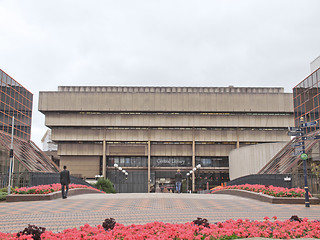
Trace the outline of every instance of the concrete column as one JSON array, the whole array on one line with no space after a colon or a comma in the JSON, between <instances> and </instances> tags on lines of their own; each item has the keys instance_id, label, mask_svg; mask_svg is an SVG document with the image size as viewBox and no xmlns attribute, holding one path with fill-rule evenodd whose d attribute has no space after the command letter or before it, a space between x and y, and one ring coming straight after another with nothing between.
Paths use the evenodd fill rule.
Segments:
<instances>
[{"instance_id":1,"label":"concrete column","mask_svg":"<svg viewBox=\"0 0 320 240\"><path fill-rule=\"evenodd\" d=\"M152 141L148 140L148 191L146 192L150 193L150 188L151 172L151 142Z\"/></svg>"},{"instance_id":2,"label":"concrete column","mask_svg":"<svg viewBox=\"0 0 320 240\"><path fill-rule=\"evenodd\" d=\"M102 166L103 164L102 169L102 174L104 179L106 179L107 175L106 177L106 139L104 139L103 142L103 161Z\"/></svg>"},{"instance_id":3,"label":"concrete column","mask_svg":"<svg viewBox=\"0 0 320 240\"><path fill-rule=\"evenodd\" d=\"M192 169L196 168L195 167L195 140L193 136L192 147ZM195 173L193 170L192 177L192 192L196 191L195 190Z\"/></svg>"},{"instance_id":4,"label":"concrete column","mask_svg":"<svg viewBox=\"0 0 320 240\"><path fill-rule=\"evenodd\" d=\"M236 134L237 138L236 147L238 150L240 148L239 137L239 131L237 127Z\"/></svg>"}]
</instances>

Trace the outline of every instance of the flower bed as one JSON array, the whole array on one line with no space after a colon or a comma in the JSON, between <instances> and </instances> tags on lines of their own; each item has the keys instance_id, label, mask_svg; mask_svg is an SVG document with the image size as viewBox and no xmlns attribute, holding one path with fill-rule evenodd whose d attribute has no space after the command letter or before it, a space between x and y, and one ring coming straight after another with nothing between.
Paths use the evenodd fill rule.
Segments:
<instances>
[{"instance_id":1,"label":"flower bed","mask_svg":"<svg viewBox=\"0 0 320 240\"><path fill-rule=\"evenodd\" d=\"M227 189L233 189L244 190L253 192L260 193L275 197L295 198L304 197L306 192L302 189L298 188L291 188L291 189L280 187L275 187L271 185L270 186L260 185L254 185L247 184L243 185L236 185L223 187L219 187L211 189L211 193ZM312 196L309 192L309 197L311 198Z\"/></svg>"},{"instance_id":2,"label":"flower bed","mask_svg":"<svg viewBox=\"0 0 320 240\"><path fill-rule=\"evenodd\" d=\"M17 188L12 191L13 194L47 194L59 191L61 191L61 184L57 183L56 184L44 185L40 185L31 187L27 187ZM100 191L95 188L89 186L77 184L69 184L69 189L82 188L86 188L95 190Z\"/></svg>"},{"instance_id":3,"label":"flower bed","mask_svg":"<svg viewBox=\"0 0 320 240\"><path fill-rule=\"evenodd\" d=\"M156 222L140 225L132 225L126 226L116 223L112 229L106 229L100 225L93 227L87 224L79 228L67 229L59 233L54 233L50 231L46 232L44 228L36 228L38 236L41 235L41 239L189 239L224 239L247 238L257 237L272 238L282 238L286 239L297 238L320 238L320 221L310 221L307 219L299 219L296 215L289 220L279 222L275 216L271 222L267 216L264 221L237 220L229 220L225 222L220 222L213 224L207 223L203 225L194 223L196 222L181 224L175 224ZM17 234L0 233L0 239L32 239L32 235L23 235L18 238Z\"/></svg>"}]
</instances>

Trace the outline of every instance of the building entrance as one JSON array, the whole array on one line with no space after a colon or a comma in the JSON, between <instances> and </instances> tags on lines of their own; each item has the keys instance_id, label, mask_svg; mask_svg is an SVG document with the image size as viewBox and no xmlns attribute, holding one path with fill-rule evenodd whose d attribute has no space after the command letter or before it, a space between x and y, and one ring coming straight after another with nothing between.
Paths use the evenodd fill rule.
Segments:
<instances>
[{"instance_id":1,"label":"building entrance","mask_svg":"<svg viewBox=\"0 0 320 240\"><path fill-rule=\"evenodd\" d=\"M175 190L175 183L174 178L156 178L155 181L155 187L154 191L157 192L169 193L173 193Z\"/></svg>"},{"instance_id":2,"label":"building entrance","mask_svg":"<svg viewBox=\"0 0 320 240\"><path fill-rule=\"evenodd\" d=\"M174 193L175 191L175 176L176 170L171 170L169 171L155 171L154 190L155 192L159 192L170 193L170 192ZM186 176L185 173L182 172L183 178L187 177Z\"/></svg>"}]
</instances>

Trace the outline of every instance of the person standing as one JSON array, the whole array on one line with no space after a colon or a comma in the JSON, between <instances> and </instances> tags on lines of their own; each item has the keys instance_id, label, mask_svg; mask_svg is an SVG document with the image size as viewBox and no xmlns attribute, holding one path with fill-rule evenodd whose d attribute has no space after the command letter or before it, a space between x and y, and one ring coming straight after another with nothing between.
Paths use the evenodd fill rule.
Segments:
<instances>
[{"instance_id":1,"label":"person standing","mask_svg":"<svg viewBox=\"0 0 320 240\"><path fill-rule=\"evenodd\" d=\"M180 172L180 169L178 169L175 175L176 192L177 191L179 193L181 193L181 189L182 175Z\"/></svg>"},{"instance_id":2,"label":"person standing","mask_svg":"<svg viewBox=\"0 0 320 240\"><path fill-rule=\"evenodd\" d=\"M65 199L67 198L67 196L69 188L70 180L70 172L68 171L66 166L63 167L64 170L60 172L60 179L62 195L62 198Z\"/></svg>"}]
</instances>

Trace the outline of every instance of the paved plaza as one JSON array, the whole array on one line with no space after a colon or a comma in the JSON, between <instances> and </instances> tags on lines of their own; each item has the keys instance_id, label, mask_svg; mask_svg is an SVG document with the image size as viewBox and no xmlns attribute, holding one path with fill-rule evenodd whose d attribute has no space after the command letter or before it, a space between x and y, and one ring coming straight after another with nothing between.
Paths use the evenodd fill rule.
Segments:
<instances>
[{"instance_id":1,"label":"paved plaza","mask_svg":"<svg viewBox=\"0 0 320 240\"><path fill-rule=\"evenodd\" d=\"M313 205L308 209L304 205L274 204L266 203L255 200L228 195L210 194L187 194L155 193L147 194L135 193L123 194L87 194L71 196L67 199L58 199L47 201L13 202L0 202L0 232L17 232L22 230L29 224L33 224L39 227L46 227L46 229L55 232L59 232L67 228L79 227L87 223L92 226L101 225L104 219L112 217L119 223L126 225L135 224L142 224L155 221L173 223L181 223L190 222L199 217L208 219L209 223L241 218L262 221L265 216L272 217L277 216L279 220L284 220L288 219L293 215L297 215L302 218L306 217L311 220L320 219L320 205Z\"/></svg>"}]
</instances>

